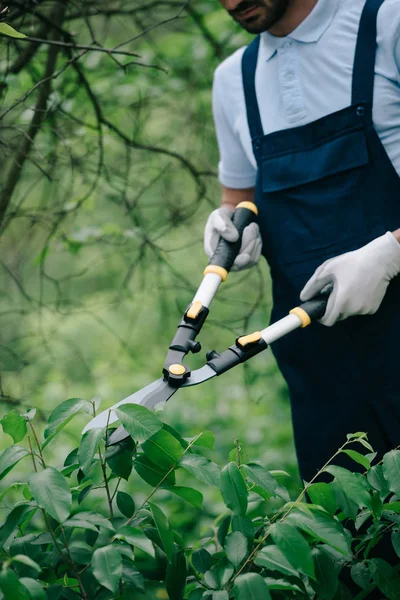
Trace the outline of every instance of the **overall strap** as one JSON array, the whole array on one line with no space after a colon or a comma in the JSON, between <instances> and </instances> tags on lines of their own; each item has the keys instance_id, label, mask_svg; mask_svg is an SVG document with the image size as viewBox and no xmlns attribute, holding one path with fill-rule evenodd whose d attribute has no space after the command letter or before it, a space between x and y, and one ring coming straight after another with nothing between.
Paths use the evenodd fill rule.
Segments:
<instances>
[{"instance_id":1,"label":"overall strap","mask_svg":"<svg viewBox=\"0 0 400 600\"><path fill-rule=\"evenodd\" d=\"M256 95L255 80L256 71L260 40L260 36L258 36L249 44L244 53L242 59L242 76L247 115L249 128L253 144L253 148L257 149L259 139L264 136L263 128L257 99Z\"/></svg>"},{"instance_id":2,"label":"overall strap","mask_svg":"<svg viewBox=\"0 0 400 600\"><path fill-rule=\"evenodd\" d=\"M375 69L375 64L377 44L377 13L385 0L366 0L360 21L353 71L352 94L352 104L363 103L369 103L369 110L372 119L372 111Z\"/></svg>"}]
</instances>

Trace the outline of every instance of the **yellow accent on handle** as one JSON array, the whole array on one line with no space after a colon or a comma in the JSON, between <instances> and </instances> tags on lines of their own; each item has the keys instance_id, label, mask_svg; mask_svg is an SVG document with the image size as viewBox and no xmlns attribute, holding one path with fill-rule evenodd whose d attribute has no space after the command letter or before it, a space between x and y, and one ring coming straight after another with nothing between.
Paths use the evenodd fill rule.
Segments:
<instances>
[{"instance_id":1,"label":"yellow accent on handle","mask_svg":"<svg viewBox=\"0 0 400 600\"><path fill-rule=\"evenodd\" d=\"M260 341L262 338L261 332L255 332L252 334L248 334L250 335L240 337L237 341L237 342L240 346L245 347L246 345Z\"/></svg>"},{"instance_id":2,"label":"yellow accent on handle","mask_svg":"<svg viewBox=\"0 0 400 600\"><path fill-rule=\"evenodd\" d=\"M187 312L186 317L190 318L191 319L196 319L201 310L203 306L201 302L199 301L195 301L190 307L188 311Z\"/></svg>"},{"instance_id":3,"label":"yellow accent on handle","mask_svg":"<svg viewBox=\"0 0 400 600\"><path fill-rule=\"evenodd\" d=\"M244 202L240 202L236 207L236 209L239 208L246 208L250 210L256 215L258 215L258 209L256 205L252 202L248 201L242 201Z\"/></svg>"},{"instance_id":4,"label":"yellow accent on handle","mask_svg":"<svg viewBox=\"0 0 400 600\"><path fill-rule=\"evenodd\" d=\"M169 368L169 372L174 375L182 375L184 374L186 370L183 364L171 364Z\"/></svg>"},{"instance_id":5,"label":"yellow accent on handle","mask_svg":"<svg viewBox=\"0 0 400 600\"><path fill-rule=\"evenodd\" d=\"M225 269L219 266L215 265L208 265L204 271L204 275L211 273L218 274L221 278L223 283L225 281L228 275L228 271Z\"/></svg>"},{"instance_id":6,"label":"yellow accent on handle","mask_svg":"<svg viewBox=\"0 0 400 600\"><path fill-rule=\"evenodd\" d=\"M299 317L301 321L301 327L304 328L310 325L311 323L311 319L306 311L299 307L296 307L290 311L290 314L293 314Z\"/></svg>"}]
</instances>

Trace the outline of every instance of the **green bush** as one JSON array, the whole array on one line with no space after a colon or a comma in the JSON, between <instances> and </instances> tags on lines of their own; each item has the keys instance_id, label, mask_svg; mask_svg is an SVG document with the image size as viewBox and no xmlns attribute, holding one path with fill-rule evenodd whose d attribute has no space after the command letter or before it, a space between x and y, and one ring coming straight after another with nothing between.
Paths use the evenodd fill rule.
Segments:
<instances>
[{"instance_id":1,"label":"green bush","mask_svg":"<svg viewBox=\"0 0 400 600\"><path fill-rule=\"evenodd\" d=\"M269 598L312 598L324 600L367 598L377 590L388 599L400 599L400 571L375 554L381 539L390 540L396 554L400 557L400 451L392 450L378 463L372 465L376 456L364 433L349 434L344 444L293 502L283 483L289 476L281 471L268 471L260 463L248 461L238 441L229 463L221 469L209 457L215 437L209 432L199 433L195 438L185 439L146 408L135 405L124 405L117 414L131 437L114 446L106 447L105 441L114 429L88 431L82 438L79 446L67 455L62 469L51 465L51 449L61 430L78 412L95 413L95 402L71 398L58 406L50 416L41 443L33 422L35 410L20 416L14 409L2 419L3 429L15 442L0 455L0 479L4 479L22 459L30 461L31 473L26 481L15 481L1 493L0 500L5 519L0 529L0 597L6 600L51 600L81 598L100 600L123 598L169 598L173 600L265 600ZM176 530L157 502L158 493L177 495L201 514L205 485L219 489L227 510L204 530L190 533ZM129 479L133 469L150 486L148 495L139 500L121 489ZM346 453L363 472L353 472L333 464L340 453ZM347 577L358 591L351 593L342 581ZM320 481L320 473L329 474L331 482ZM181 485L182 476L185 483L197 480L197 486ZM354 450L354 445L365 449L366 455Z\"/></svg>"}]
</instances>

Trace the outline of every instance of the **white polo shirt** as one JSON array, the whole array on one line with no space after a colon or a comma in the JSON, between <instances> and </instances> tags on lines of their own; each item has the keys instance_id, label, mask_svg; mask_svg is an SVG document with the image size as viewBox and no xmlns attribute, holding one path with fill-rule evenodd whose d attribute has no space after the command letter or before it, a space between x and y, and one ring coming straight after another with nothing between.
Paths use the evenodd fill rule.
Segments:
<instances>
[{"instance_id":1,"label":"white polo shirt","mask_svg":"<svg viewBox=\"0 0 400 600\"><path fill-rule=\"evenodd\" d=\"M312 12L289 36L282 38L275 37L267 32L262 33L256 73L256 90L262 122L265 134L306 124L351 105L352 70L360 17L366 0L319 0ZM252 149L245 106L241 69L241 60L245 48L241 48L222 63L215 72L213 91L213 111L220 153L219 176L221 183L227 187L238 189L250 188L255 185L257 168ZM375 71L374 105L373 118L375 127L396 170L400 175L400 0L385 0L378 14L378 44Z\"/></svg>"}]
</instances>

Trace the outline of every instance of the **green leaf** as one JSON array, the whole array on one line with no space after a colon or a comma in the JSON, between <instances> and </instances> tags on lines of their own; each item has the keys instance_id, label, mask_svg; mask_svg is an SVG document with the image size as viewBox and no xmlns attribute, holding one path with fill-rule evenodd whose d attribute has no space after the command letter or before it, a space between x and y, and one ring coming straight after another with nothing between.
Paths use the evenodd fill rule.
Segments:
<instances>
[{"instance_id":1,"label":"green leaf","mask_svg":"<svg viewBox=\"0 0 400 600\"><path fill-rule=\"evenodd\" d=\"M128 480L132 471L133 461L132 455L132 451L128 450L121 449L116 453L109 454L107 449L106 452L106 463L110 468L113 474L126 480Z\"/></svg>"},{"instance_id":2,"label":"green leaf","mask_svg":"<svg viewBox=\"0 0 400 600\"><path fill-rule=\"evenodd\" d=\"M171 561L174 555L174 538L167 519L165 515L159 507L152 503L147 502L148 506L149 506L158 532L162 541L165 552L169 561Z\"/></svg>"},{"instance_id":3,"label":"green leaf","mask_svg":"<svg viewBox=\"0 0 400 600\"><path fill-rule=\"evenodd\" d=\"M375 558L367 561L368 567L375 583L381 592L390 600L400 600L400 577L388 563L381 559Z\"/></svg>"},{"instance_id":4,"label":"green leaf","mask_svg":"<svg viewBox=\"0 0 400 600\"><path fill-rule=\"evenodd\" d=\"M291 576L298 576L298 572L293 568L284 555L277 546L272 545L262 548L261 550L256 556L254 561L257 566L264 567L270 570L275 571Z\"/></svg>"},{"instance_id":5,"label":"green leaf","mask_svg":"<svg viewBox=\"0 0 400 600\"><path fill-rule=\"evenodd\" d=\"M340 523L324 512L316 510L310 510L305 504L302 508L299 504L298 508L293 510L286 519L286 522L291 523L315 539L323 542L334 548L346 556L351 557L351 552L343 528Z\"/></svg>"},{"instance_id":6,"label":"green leaf","mask_svg":"<svg viewBox=\"0 0 400 600\"><path fill-rule=\"evenodd\" d=\"M25 436L27 432L27 423L26 419L22 416L14 409L5 415L1 421L2 426L4 433L10 435L15 443L20 442ZM0 25L1 28L1 22Z\"/></svg>"},{"instance_id":7,"label":"green leaf","mask_svg":"<svg viewBox=\"0 0 400 600\"><path fill-rule=\"evenodd\" d=\"M195 438L188 440L189 442L195 439L194 443L193 441L193 446L197 446L206 447L210 449L213 449L215 441L215 437L213 433L210 431L205 431Z\"/></svg>"},{"instance_id":8,"label":"green leaf","mask_svg":"<svg viewBox=\"0 0 400 600\"><path fill-rule=\"evenodd\" d=\"M21 459L30 454L28 450L20 446L14 445L7 448L0 456L0 480L4 478L13 468Z\"/></svg>"},{"instance_id":9,"label":"green leaf","mask_svg":"<svg viewBox=\"0 0 400 600\"><path fill-rule=\"evenodd\" d=\"M26 35L16 30L12 27L6 23L2 22L0 24L0 33L1 35L5 35L9 37L21 39L26 38Z\"/></svg>"},{"instance_id":10,"label":"green leaf","mask_svg":"<svg viewBox=\"0 0 400 600\"><path fill-rule=\"evenodd\" d=\"M37 581L31 578L25 577L21 577L20 582L29 592L31 600L47 600L48 597L42 585Z\"/></svg>"},{"instance_id":11,"label":"green leaf","mask_svg":"<svg viewBox=\"0 0 400 600\"><path fill-rule=\"evenodd\" d=\"M330 485L332 485L334 492L336 501L338 506L346 517L348 517L355 521L357 518L358 509L358 505L352 500L347 497L343 490L337 482L333 481Z\"/></svg>"},{"instance_id":12,"label":"green leaf","mask_svg":"<svg viewBox=\"0 0 400 600\"><path fill-rule=\"evenodd\" d=\"M186 584L187 574L187 565L184 551L179 551L174 554L172 561L168 562L166 573L166 587L170 600L183 600L184 592Z\"/></svg>"},{"instance_id":13,"label":"green leaf","mask_svg":"<svg viewBox=\"0 0 400 600\"><path fill-rule=\"evenodd\" d=\"M164 470L153 463L144 455L140 455L135 460L133 464L135 469L140 477L147 483L152 486L155 487L159 486L161 481L164 479L162 486L167 487L174 485L175 481L175 474L173 470L165 477L168 471Z\"/></svg>"},{"instance_id":14,"label":"green leaf","mask_svg":"<svg viewBox=\"0 0 400 600\"><path fill-rule=\"evenodd\" d=\"M71 511L72 503L72 495L66 480L54 467L49 467L41 471L33 474L29 477L28 482L29 488L34 498L43 509L58 522L62 522L67 519Z\"/></svg>"},{"instance_id":15,"label":"green leaf","mask_svg":"<svg viewBox=\"0 0 400 600\"><path fill-rule=\"evenodd\" d=\"M88 431L83 435L79 448L78 454L78 458L80 467L85 474L90 467L93 459L97 451L104 434L104 428L96 428Z\"/></svg>"},{"instance_id":16,"label":"green leaf","mask_svg":"<svg viewBox=\"0 0 400 600\"><path fill-rule=\"evenodd\" d=\"M234 515L232 519L232 531L235 532L237 531L243 534L249 542L250 544L253 542L255 534L255 529L253 524L249 517L243 516Z\"/></svg>"},{"instance_id":17,"label":"green leaf","mask_svg":"<svg viewBox=\"0 0 400 600\"><path fill-rule=\"evenodd\" d=\"M218 528L217 535L218 540L222 547L224 545L226 536L227 536L231 522L231 515L229 514L222 519Z\"/></svg>"},{"instance_id":18,"label":"green leaf","mask_svg":"<svg viewBox=\"0 0 400 600\"><path fill-rule=\"evenodd\" d=\"M365 478L360 473L353 473L344 468L332 465L325 468L325 470L334 476L336 482L340 487L345 495L356 504L360 508L364 507L371 508L371 497L368 484Z\"/></svg>"},{"instance_id":19,"label":"green leaf","mask_svg":"<svg viewBox=\"0 0 400 600\"><path fill-rule=\"evenodd\" d=\"M68 519L63 522L63 525L66 529L67 527L95 531L93 532L98 532L98 528L95 524L90 521L82 519L73 518L69 519Z\"/></svg>"},{"instance_id":20,"label":"green leaf","mask_svg":"<svg viewBox=\"0 0 400 600\"><path fill-rule=\"evenodd\" d=\"M301 588L294 583L290 583L282 579L276 579L269 577L265 577L264 579L269 589L272 590L291 591L302 592Z\"/></svg>"},{"instance_id":21,"label":"green leaf","mask_svg":"<svg viewBox=\"0 0 400 600\"><path fill-rule=\"evenodd\" d=\"M22 554L18 554L12 557L12 562L17 562L25 565L34 570L38 574L42 571L42 567L36 562L28 556Z\"/></svg>"},{"instance_id":22,"label":"green leaf","mask_svg":"<svg viewBox=\"0 0 400 600\"><path fill-rule=\"evenodd\" d=\"M16 529L24 520L30 512L31 513L36 512L36 507L34 507L29 503L21 503L14 507L10 513L8 514L4 523L0 529L0 549Z\"/></svg>"},{"instance_id":23,"label":"green leaf","mask_svg":"<svg viewBox=\"0 0 400 600\"><path fill-rule=\"evenodd\" d=\"M155 414L145 407L140 405L129 404L122 406L115 411L122 424L134 440L140 443L144 442L146 440L162 429L163 425L162 423Z\"/></svg>"},{"instance_id":24,"label":"green leaf","mask_svg":"<svg viewBox=\"0 0 400 600\"><path fill-rule=\"evenodd\" d=\"M329 514L334 515L338 508L335 498L334 489L330 484L321 482L321 483L312 484L308 487L307 492L313 504L318 505L324 508Z\"/></svg>"},{"instance_id":25,"label":"green leaf","mask_svg":"<svg viewBox=\"0 0 400 600\"><path fill-rule=\"evenodd\" d=\"M198 572L203 573L207 572L211 567L213 563L213 559L209 552L205 548L201 548L196 550L192 553L191 560L193 566Z\"/></svg>"},{"instance_id":26,"label":"green leaf","mask_svg":"<svg viewBox=\"0 0 400 600\"><path fill-rule=\"evenodd\" d=\"M114 533L114 528L112 524L107 518L98 513L91 511L83 511L75 514L70 520L82 520L87 521L93 524L93 525L97 525L106 529Z\"/></svg>"},{"instance_id":27,"label":"green leaf","mask_svg":"<svg viewBox=\"0 0 400 600\"><path fill-rule=\"evenodd\" d=\"M46 447L50 442L71 420L76 414L82 410L88 414L92 414L93 408L91 403L87 400L76 398L72 398L63 402L58 406L54 410L49 417L47 426L44 432L44 436L45 440L42 446L42 448Z\"/></svg>"},{"instance_id":28,"label":"green leaf","mask_svg":"<svg viewBox=\"0 0 400 600\"><path fill-rule=\"evenodd\" d=\"M133 546L138 548L153 558L155 557L155 551L152 543L143 532L130 526L124 526L119 528L117 532L114 537L118 540L122 540Z\"/></svg>"},{"instance_id":29,"label":"green leaf","mask_svg":"<svg viewBox=\"0 0 400 600\"><path fill-rule=\"evenodd\" d=\"M278 486L277 482L268 470L263 467L257 463L250 463L243 466L243 468L247 474L250 480L273 496L277 495L276 494L276 490Z\"/></svg>"},{"instance_id":30,"label":"green leaf","mask_svg":"<svg viewBox=\"0 0 400 600\"><path fill-rule=\"evenodd\" d=\"M220 474L220 469L216 464L204 457L194 454L187 454L181 458L178 465L192 474L202 482L210 485L219 486Z\"/></svg>"},{"instance_id":31,"label":"green leaf","mask_svg":"<svg viewBox=\"0 0 400 600\"><path fill-rule=\"evenodd\" d=\"M313 589L317 592L319 600L332 600L335 596L338 585L338 573L340 569L330 555L316 548L312 552L314 561L316 578L312 585Z\"/></svg>"},{"instance_id":32,"label":"green leaf","mask_svg":"<svg viewBox=\"0 0 400 600\"><path fill-rule=\"evenodd\" d=\"M222 469L220 479L220 487L223 499L227 507L231 509L234 514L241 515L245 515L247 510L248 492L244 479L238 467L235 463L231 462Z\"/></svg>"},{"instance_id":33,"label":"green leaf","mask_svg":"<svg viewBox=\"0 0 400 600\"><path fill-rule=\"evenodd\" d=\"M20 581L14 571L10 569L5 569L3 568L0 572L0 590L3 592L5 600L31 600L30 595L25 587Z\"/></svg>"},{"instance_id":34,"label":"green leaf","mask_svg":"<svg viewBox=\"0 0 400 600\"><path fill-rule=\"evenodd\" d=\"M367 564L363 563L357 563L351 567L350 573L353 580L360 588L365 589L370 585L372 576Z\"/></svg>"},{"instance_id":35,"label":"green leaf","mask_svg":"<svg viewBox=\"0 0 400 600\"><path fill-rule=\"evenodd\" d=\"M97 580L102 586L115 593L117 590L119 585L119 581L122 575L122 556L115 546L108 545L108 546L97 548L94 552L91 560L91 564L93 569L93 574Z\"/></svg>"},{"instance_id":36,"label":"green leaf","mask_svg":"<svg viewBox=\"0 0 400 600\"><path fill-rule=\"evenodd\" d=\"M198 491L192 488L179 486L176 486L169 488L169 491L175 494L201 510L203 509L203 495Z\"/></svg>"},{"instance_id":37,"label":"green leaf","mask_svg":"<svg viewBox=\"0 0 400 600\"><path fill-rule=\"evenodd\" d=\"M90 562L93 551L93 548L83 540L73 540L69 542L69 549L72 560L76 562L77 564L86 566Z\"/></svg>"},{"instance_id":38,"label":"green leaf","mask_svg":"<svg viewBox=\"0 0 400 600\"><path fill-rule=\"evenodd\" d=\"M391 539L393 547L398 557L400 557L400 530L393 530L391 534Z\"/></svg>"},{"instance_id":39,"label":"green leaf","mask_svg":"<svg viewBox=\"0 0 400 600\"><path fill-rule=\"evenodd\" d=\"M273 540L291 565L300 572L314 579L315 579L315 571L310 547L304 537L298 532L296 528L284 522L273 524L270 528L271 535Z\"/></svg>"},{"instance_id":40,"label":"green leaf","mask_svg":"<svg viewBox=\"0 0 400 600\"><path fill-rule=\"evenodd\" d=\"M393 450L388 453L384 455L383 462L383 470L384 476L389 485L389 489L399 497L400 497L400 450Z\"/></svg>"},{"instance_id":41,"label":"green leaf","mask_svg":"<svg viewBox=\"0 0 400 600\"><path fill-rule=\"evenodd\" d=\"M162 428L154 435L149 438L146 442L142 443L142 448L147 457L154 463L167 470L177 463L177 462L182 456L184 450L176 438Z\"/></svg>"},{"instance_id":42,"label":"green leaf","mask_svg":"<svg viewBox=\"0 0 400 600\"><path fill-rule=\"evenodd\" d=\"M249 573L244 575L240 575L236 580L233 588L236 600L270 600L271 596L267 585L261 575L254 573Z\"/></svg>"},{"instance_id":43,"label":"green leaf","mask_svg":"<svg viewBox=\"0 0 400 600\"><path fill-rule=\"evenodd\" d=\"M341 452L346 454L356 462L360 464L367 470L369 470L371 466L369 461L367 457L356 451L352 450L341 450L343 451Z\"/></svg>"},{"instance_id":44,"label":"green leaf","mask_svg":"<svg viewBox=\"0 0 400 600\"><path fill-rule=\"evenodd\" d=\"M117 504L118 508L122 514L128 518L132 517L135 512L135 503L133 498L131 495L121 491L118 491L116 499Z\"/></svg>"},{"instance_id":45,"label":"green leaf","mask_svg":"<svg viewBox=\"0 0 400 600\"><path fill-rule=\"evenodd\" d=\"M374 466L368 471L367 475L367 479L369 483L374 489L378 491L382 501L389 495L390 491L388 484L384 476L383 469L383 465L379 464Z\"/></svg>"},{"instance_id":46,"label":"green leaf","mask_svg":"<svg viewBox=\"0 0 400 600\"><path fill-rule=\"evenodd\" d=\"M123 560L123 568L122 577L124 584L128 584L134 588L135 590L144 595L145 594L144 579L143 575L138 571L131 562L127 560Z\"/></svg>"},{"instance_id":47,"label":"green leaf","mask_svg":"<svg viewBox=\"0 0 400 600\"><path fill-rule=\"evenodd\" d=\"M226 537L224 547L228 559L236 569L238 568L246 556L248 551L248 543L246 537L240 532L236 531L231 533Z\"/></svg>"}]
</instances>

